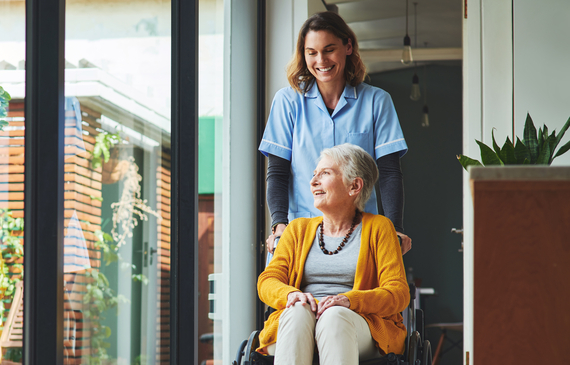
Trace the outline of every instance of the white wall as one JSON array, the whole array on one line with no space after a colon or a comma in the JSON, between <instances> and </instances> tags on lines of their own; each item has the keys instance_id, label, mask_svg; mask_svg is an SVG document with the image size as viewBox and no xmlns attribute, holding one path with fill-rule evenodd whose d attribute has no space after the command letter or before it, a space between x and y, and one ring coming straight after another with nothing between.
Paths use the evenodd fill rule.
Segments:
<instances>
[{"instance_id":1,"label":"white wall","mask_svg":"<svg viewBox=\"0 0 570 365\"><path fill-rule=\"evenodd\" d=\"M464 76L464 119L463 154L480 160L480 151L475 139L491 144L491 130L495 128L496 141L502 141L512 133L512 107L513 103L512 92L512 43L511 0L473 0L468 2L467 17L463 22ZM473 342L473 209L468 173L464 172L463 196L464 214L464 363L474 363Z\"/></svg>"},{"instance_id":2,"label":"white wall","mask_svg":"<svg viewBox=\"0 0 570 365\"><path fill-rule=\"evenodd\" d=\"M526 114L530 113L536 127L546 124L550 132L554 129L558 132L570 116L570 73L569 69L570 49L568 37L570 33L570 23L567 18L570 13L570 1L564 0L547 0L538 2L531 0L514 0L514 53L515 57L514 68L515 122L515 131L517 135L522 136ZM554 160L554 165L570 165L570 152ZM570 130L562 140L560 146L570 140Z\"/></svg>"},{"instance_id":3,"label":"white wall","mask_svg":"<svg viewBox=\"0 0 570 365\"><path fill-rule=\"evenodd\" d=\"M482 134L482 112L481 107L482 103L481 92L481 21L480 12L481 0L470 0L468 12L470 16L463 21L463 96L464 100L463 107L463 154L470 156L476 156L478 149L474 139L480 139ZM473 251L473 208L470 191L468 174L463 172L463 221L464 285L464 333L463 337L464 363L466 358L465 353L471 354L473 349L473 338L472 334L473 322Z\"/></svg>"},{"instance_id":4,"label":"white wall","mask_svg":"<svg viewBox=\"0 0 570 365\"><path fill-rule=\"evenodd\" d=\"M256 137L254 131L256 127L257 99L256 91L257 81L257 41L257 0L240 1L232 0L224 0L224 101L222 171L222 220L223 224L222 237L222 292L223 315L222 320L222 363L227 364L231 363L239 345L255 328L256 269L255 260L257 249L255 232L256 190L255 178L256 158Z\"/></svg>"}]
</instances>

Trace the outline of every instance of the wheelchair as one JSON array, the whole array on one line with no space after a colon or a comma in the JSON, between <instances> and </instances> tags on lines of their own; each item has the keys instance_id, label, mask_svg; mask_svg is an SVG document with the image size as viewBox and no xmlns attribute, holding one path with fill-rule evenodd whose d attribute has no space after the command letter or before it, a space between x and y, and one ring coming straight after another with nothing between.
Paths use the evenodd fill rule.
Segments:
<instances>
[{"instance_id":1,"label":"wheelchair","mask_svg":"<svg viewBox=\"0 0 570 365\"><path fill-rule=\"evenodd\" d=\"M410 290L410 304L406 309L408 312L407 319L407 327L409 335L406 341L406 348L403 355L397 355L393 353L389 353L383 357L362 361L358 364L363 365L432 365L432 358L431 345L429 340L422 340L422 335L425 327L423 310L415 308L416 289L415 284L409 284ZM232 365L273 365L274 361L274 357L269 355L260 354L256 350L259 346L259 330L255 330L251 334L248 339L243 341L240 345ZM318 355L316 352L312 363L318 365ZM266 318L269 315L271 308L266 313Z\"/></svg>"}]
</instances>

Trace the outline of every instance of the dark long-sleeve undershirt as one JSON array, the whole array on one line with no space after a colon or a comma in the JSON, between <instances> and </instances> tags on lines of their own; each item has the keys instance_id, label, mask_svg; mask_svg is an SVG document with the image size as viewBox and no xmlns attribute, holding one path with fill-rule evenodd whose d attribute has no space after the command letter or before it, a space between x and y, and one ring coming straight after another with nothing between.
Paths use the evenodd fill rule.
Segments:
<instances>
[{"instance_id":1,"label":"dark long-sleeve undershirt","mask_svg":"<svg viewBox=\"0 0 570 365\"><path fill-rule=\"evenodd\" d=\"M379 172L379 178L378 183L380 191L378 198L379 211L392 221L397 232L404 233L403 224L403 213L404 199L403 178L400 163L399 153L395 152L381 157L376 160ZM291 165L290 161L271 154L268 154L268 160L267 185L266 194L268 207L271 215L272 225L279 223L288 223L288 207L289 203L288 192Z\"/></svg>"}]
</instances>

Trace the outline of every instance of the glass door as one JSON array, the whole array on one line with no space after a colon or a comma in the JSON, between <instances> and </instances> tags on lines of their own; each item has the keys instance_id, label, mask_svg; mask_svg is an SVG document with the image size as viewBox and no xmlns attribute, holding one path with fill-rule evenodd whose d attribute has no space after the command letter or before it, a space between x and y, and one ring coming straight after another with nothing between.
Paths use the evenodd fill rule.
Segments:
<instances>
[{"instance_id":1,"label":"glass door","mask_svg":"<svg viewBox=\"0 0 570 365\"><path fill-rule=\"evenodd\" d=\"M0 330L2 334L0 338L1 358L7 361L20 362L22 358L23 304L24 218L24 168L25 140L24 136L26 123L24 106L25 90L25 1L0 1L0 251Z\"/></svg>"},{"instance_id":2,"label":"glass door","mask_svg":"<svg viewBox=\"0 0 570 365\"><path fill-rule=\"evenodd\" d=\"M170 126L171 2L138 0L125 2L67 0L66 4L65 105L64 300L64 364L168 364L170 357L170 247L171 149Z\"/></svg>"},{"instance_id":3,"label":"glass door","mask_svg":"<svg viewBox=\"0 0 570 365\"><path fill-rule=\"evenodd\" d=\"M224 228L222 221L222 154L225 147L222 142L224 106L224 0L199 0L199 83L198 106L199 110L198 209L198 252L199 256L198 271L198 333L199 337L198 352L198 363L208 361L218 364L222 362L222 339L223 325L222 316L224 296L222 290L222 232Z\"/></svg>"}]
</instances>

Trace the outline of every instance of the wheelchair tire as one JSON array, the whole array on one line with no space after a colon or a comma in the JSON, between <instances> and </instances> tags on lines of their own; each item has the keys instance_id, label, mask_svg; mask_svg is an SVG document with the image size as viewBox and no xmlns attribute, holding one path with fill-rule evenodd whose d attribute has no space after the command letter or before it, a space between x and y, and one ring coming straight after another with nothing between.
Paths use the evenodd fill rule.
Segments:
<instances>
[{"instance_id":1,"label":"wheelchair tire","mask_svg":"<svg viewBox=\"0 0 570 365\"><path fill-rule=\"evenodd\" d=\"M261 332L256 330L251 334L247 341L247 344L243 352L244 357L243 361L243 365L253 365L254 363L252 356L256 351L256 350L259 346L259 333Z\"/></svg>"},{"instance_id":2,"label":"wheelchair tire","mask_svg":"<svg viewBox=\"0 0 570 365\"><path fill-rule=\"evenodd\" d=\"M420 336L419 332L415 331L411 334L411 335L409 339L408 354L408 363L411 365L415 365L418 358L418 350L420 343Z\"/></svg>"},{"instance_id":3,"label":"wheelchair tire","mask_svg":"<svg viewBox=\"0 0 570 365\"><path fill-rule=\"evenodd\" d=\"M425 340L423 346L423 353L421 365L432 365L432 361L431 344L429 340Z\"/></svg>"},{"instance_id":4,"label":"wheelchair tire","mask_svg":"<svg viewBox=\"0 0 570 365\"><path fill-rule=\"evenodd\" d=\"M244 340L240 345L237 352L235 360L232 363L232 365L239 365L241 364L241 360L244 354L244 349L246 346L248 342L248 340Z\"/></svg>"}]
</instances>

